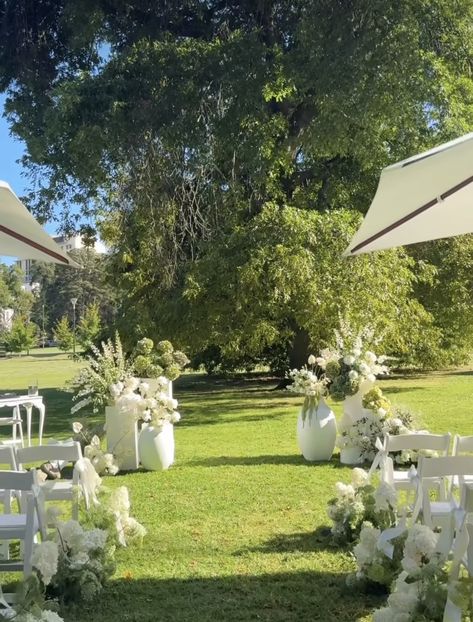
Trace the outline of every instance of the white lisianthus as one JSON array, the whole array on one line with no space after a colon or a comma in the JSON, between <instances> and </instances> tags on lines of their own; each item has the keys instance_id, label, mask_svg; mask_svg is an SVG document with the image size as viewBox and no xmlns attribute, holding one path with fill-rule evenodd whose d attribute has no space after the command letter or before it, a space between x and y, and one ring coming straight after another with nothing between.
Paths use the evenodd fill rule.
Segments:
<instances>
[{"instance_id":1,"label":"white lisianthus","mask_svg":"<svg viewBox=\"0 0 473 622\"><path fill-rule=\"evenodd\" d=\"M344 364L348 366L352 366L355 362L355 357L352 355L345 355L343 359Z\"/></svg>"},{"instance_id":2,"label":"white lisianthus","mask_svg":"<svg viewBox=\"0 0 473 622\"><path fill-rule=\"evenodd\" d=\"M82 430L83 429L83 425L79 422L75 421L77 422L73 422L72 427L73 431L75 434L79 434Z\"/></svg>"},{"instance_id":3,"label":"white lisianthus","mask_svg":"<svg viewBox=\"0 0 473 622\"><path fill-rule=\"evenodd\" d=\"M126 379L124 384L126 389L133 391L135 391L138 389L139 385L140 384L138 379L132 376L131 376L127 378Z\"/></svg>"},{"instance_id":4,"label":"white lisianthus","mask_svg":"<svg viewBox=\"0 0 473 622\"><path fill-rule=\"evenodd\" d=\"M316 364L317 360L315 356L314 355L310 355L308 358L308 363L310 366L314 366Z\"/></svg>"}]
</instances>

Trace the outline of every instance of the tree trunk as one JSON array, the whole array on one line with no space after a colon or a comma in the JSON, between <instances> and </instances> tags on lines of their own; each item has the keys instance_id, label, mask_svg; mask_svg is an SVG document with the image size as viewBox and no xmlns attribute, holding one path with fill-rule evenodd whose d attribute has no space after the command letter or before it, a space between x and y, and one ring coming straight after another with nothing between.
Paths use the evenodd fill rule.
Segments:
<instances>
[{"instance_id":1,"label":"tree trunk","mask_svg":"<svg viewBox=\"0 0 473 622\"><path fill-rule=\"evenodd\" d=\"M291 349L289 353L289 359L290 369L300 368L307 364L309 353L310 338L308 332L297 327L295 333ZM288 378L282 378L278 385L274 389L285 389L290 382Z\"/></svg>"}]
</instances>

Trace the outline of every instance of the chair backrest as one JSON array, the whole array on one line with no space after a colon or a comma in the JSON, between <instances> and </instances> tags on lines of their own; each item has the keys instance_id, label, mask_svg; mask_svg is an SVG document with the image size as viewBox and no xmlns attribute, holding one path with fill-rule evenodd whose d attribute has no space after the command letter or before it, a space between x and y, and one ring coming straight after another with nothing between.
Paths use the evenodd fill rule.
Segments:
<instances>
[{"instance_id":1,"label":"chair backrest","mask_svg":"<svg viewBox=\"0 0 473 622\"><path fill-rule=\"evenodd\" d=\"M473 453L473 436L465 436L455 435L453 444L453 448L452 455L458 455L462 453Z\"/></svg>"},{"instance_id":2,"label":"chair backrest","mask_svg":"<svg viewBox=\"0 0 473 622\"><path fill-rule=\"evenodd\" d=\"M392 436L388 432L385 436L385 447L386 451L391 452L406 450L430 450L440 452L447 455L449 449L451 437L449 433L442 435L432 434L416 433L396 435Z\"/></svg>"},{"instance_id":3,"label":"chair backrest","mask_svg":"<svg viewBox=\"0 0 473 622\"><path fill-rule=\"evenodd\" d=\"M8 465L10 470L18 470L16 458L14 450L11 445L0 445L0 465Z\"/></svg>"},{"instance_id":4,"label":"chair backrest","mask_svg":"<svg viewBox=\"0 0 473 622\"><path fill-rule=\"evenodd\" d=\"M33 485L38 484L36 470L32 470L30 471L0 471L0 489L15 491L28 492L32 491Z\"/></svg>"},{"instance_id":5,"label":"chair backrest","mask_svg":"<svg viewBox=\"0 0 473 622\"><path fill-rule=\"evenodd\" d=\"M20 448L16 450L18 465L22 465L35 462L56 460L74 463L82 457L81 448L79 442L73 442L69 444L62 444L62 443Z\"/></svg>"},{"instance_id":6,"label":"chair backrest","mask_svg":"<svg viewBox=\"0 0 473 622\"><path fill-rule=\"evenodd\" d=\"M418 466L418 476L422 479L427 478L450 477L457 476L461 479L464 475L473 475L473 456L446 456L442 457L421 457Z\"/></svg>"}]
</instances>

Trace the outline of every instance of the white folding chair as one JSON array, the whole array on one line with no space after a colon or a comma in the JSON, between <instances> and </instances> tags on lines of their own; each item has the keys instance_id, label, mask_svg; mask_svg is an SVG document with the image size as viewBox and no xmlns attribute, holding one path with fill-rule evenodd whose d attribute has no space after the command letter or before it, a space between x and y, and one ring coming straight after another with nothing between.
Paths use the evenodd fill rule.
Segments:
<instances>
[{"instance_id":1,"label":"white folding chair","mask_svg":"<svg viewBox=\"0 0 473 622\"><path fill-rule=\"evenodd\" d=\"M436 458L420 457L417 473L418 479L417 496L413 518L414 521L421 510L424 524L432 528L440 526L444 527L450 519L451 513L460 507L453 494L453 477L458 477L460 482L464 482L464 476L473 475L473 456L445 456ZM438 500L432 500L430 494L433 488L440 480L440 491L444 495Z\"/></svg>"},{"instance_id":2,"label":"white folding chair","mask_svg":"<svg viewBox=\"0 0 473 622\"><path fill-rule=\"evenodd\" d=\"M39 462L58 462L63 465L69 463L73 465L82 458L81 448L79 443L73 441L69 443L61 443L22 448L16 451L19 468L23 468L24 465ZM42 490L46 501L71 501L72 505L72 518L77 520L78 516L78 495L79 477L77 472L74 468L71 480L62 478L54 480L47 480L40 484Z\"/></svg>"},{"instance_id":3,"label":"white folding chair","mask_svg":"<svg viewBox=\"0 0 473 622\"><path fill-rule=\"evenodd\" d=\"M442 456L447 456L450 445L451 435L447 433L443 435L418 433L395 435L390 435L388 432L385 436L383 450L387 458L390 453L413 450L416 451L436 451ZM381 460L382 477L391 483L398 490L415 491L416 485L409 470L395 470L392 459Z\"/></svg>"},{"instance_id":4,"label":"white folding chair","mask_svg":"<svg viewBox=\"0 0 473 622\"><path fill-rule=\"evenodd\" d=\"M36 470L27 472L21 471L0 471L0 488L20 493L22 500L20 514L0 514L0 541L20 540L22 542L23 558L18 560L14 559L8 559L0 560L0 571L23 571L26 577L32 572L32 561L33 545L39 533L44 540L46 536L46 529L44 508L41 490L38 484Z\"/></svg>"},{"instance_id":5,"label":"white folding chair","mask_svg":"<svg viewBox=\"0 0 473 622\"><path fill-rule=\"evenodd\" d=\"M456 456L461 455L473 455L473 436L465 436L455 435L453 443L452 455ZM473 484L473 476L465 476L463 483L469 483ZM454 481L454 485L460 486L460 482L455 477Z\"/></svg>"}]
</instances>

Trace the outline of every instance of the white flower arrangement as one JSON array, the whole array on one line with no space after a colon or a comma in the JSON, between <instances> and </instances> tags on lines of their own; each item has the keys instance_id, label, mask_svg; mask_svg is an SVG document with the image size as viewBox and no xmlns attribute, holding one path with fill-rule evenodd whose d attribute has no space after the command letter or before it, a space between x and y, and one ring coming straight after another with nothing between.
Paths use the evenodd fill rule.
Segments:
<instances>
[{"instance_id":1,"label":"white flower arrangement","mask_svg":"<svg viewBox=\"0 0 473 622\"><path fill-rule=\"evenodd\" d=\"M342 544L357 541L364 522L368 522L376 527L383 528L389 527L395 522L397 497L395 490L390 486L383 484L376 488L370 483L368 473L362 469L356 467L352 472L352 481L350 485L338 481L335 486L337 496L329 501L327 511L329 518L334 522L331 531L333 538L337 543Z\"/></svg>"},{"instance_id":2,"label":"white flower arrangement","mask_svg":"<svg viewBox=\"0 0 473 622\"><path fill-rule=\"evenodd\" d=\"M164 377L159 377L156 391L150 390L149 384L131 376L124 383L120 382L110 386L110 392L114 399L114 402L118 408L121 416L127 416L150 424L156 426L161 426L167 423L176 423L180 421L181 417L180 413L177 411L178 401L168 396L167 389L168 380Z\"/></svg>"},{"instance_id":3,"label":"white flower arrangement","mask_svg":"<svg viewBox=\"0 0 473 622\"><path fill-rule=\"evenodd\" d=\"M288 377L292 382L287 386L287 390L297 394L304 395L305 398L302 410L302 418L304 422L307 416L317 409L320 399L326 394L327 380L325 377L318 377L314 371L316 360L315 355L310 355L308 359L308 363L312 368L310 370L306 365L300 369L294 369L289 372Z\"/></svg>"},{"instance_id":4,"label":"white flower arrangement","mask_svg":"<svg viewBox=\"0 0 473 622\"><path fill-rule=\"evenodd\" d=\"M377 376L388 374L389 370L385 363L387 356L378 356L370 350L364 347L363 338L368 336L368 331L364 331L356 336L351 335L349 330L344 326L346 335L342 336L341 332L335 330L336 340L336 349L325 348L316 359L317 365L324 371L327 378L330 382L329 391L331 396L338 401L357 393L363 381L375 382Z\"/></svg>"}]
</instances>

